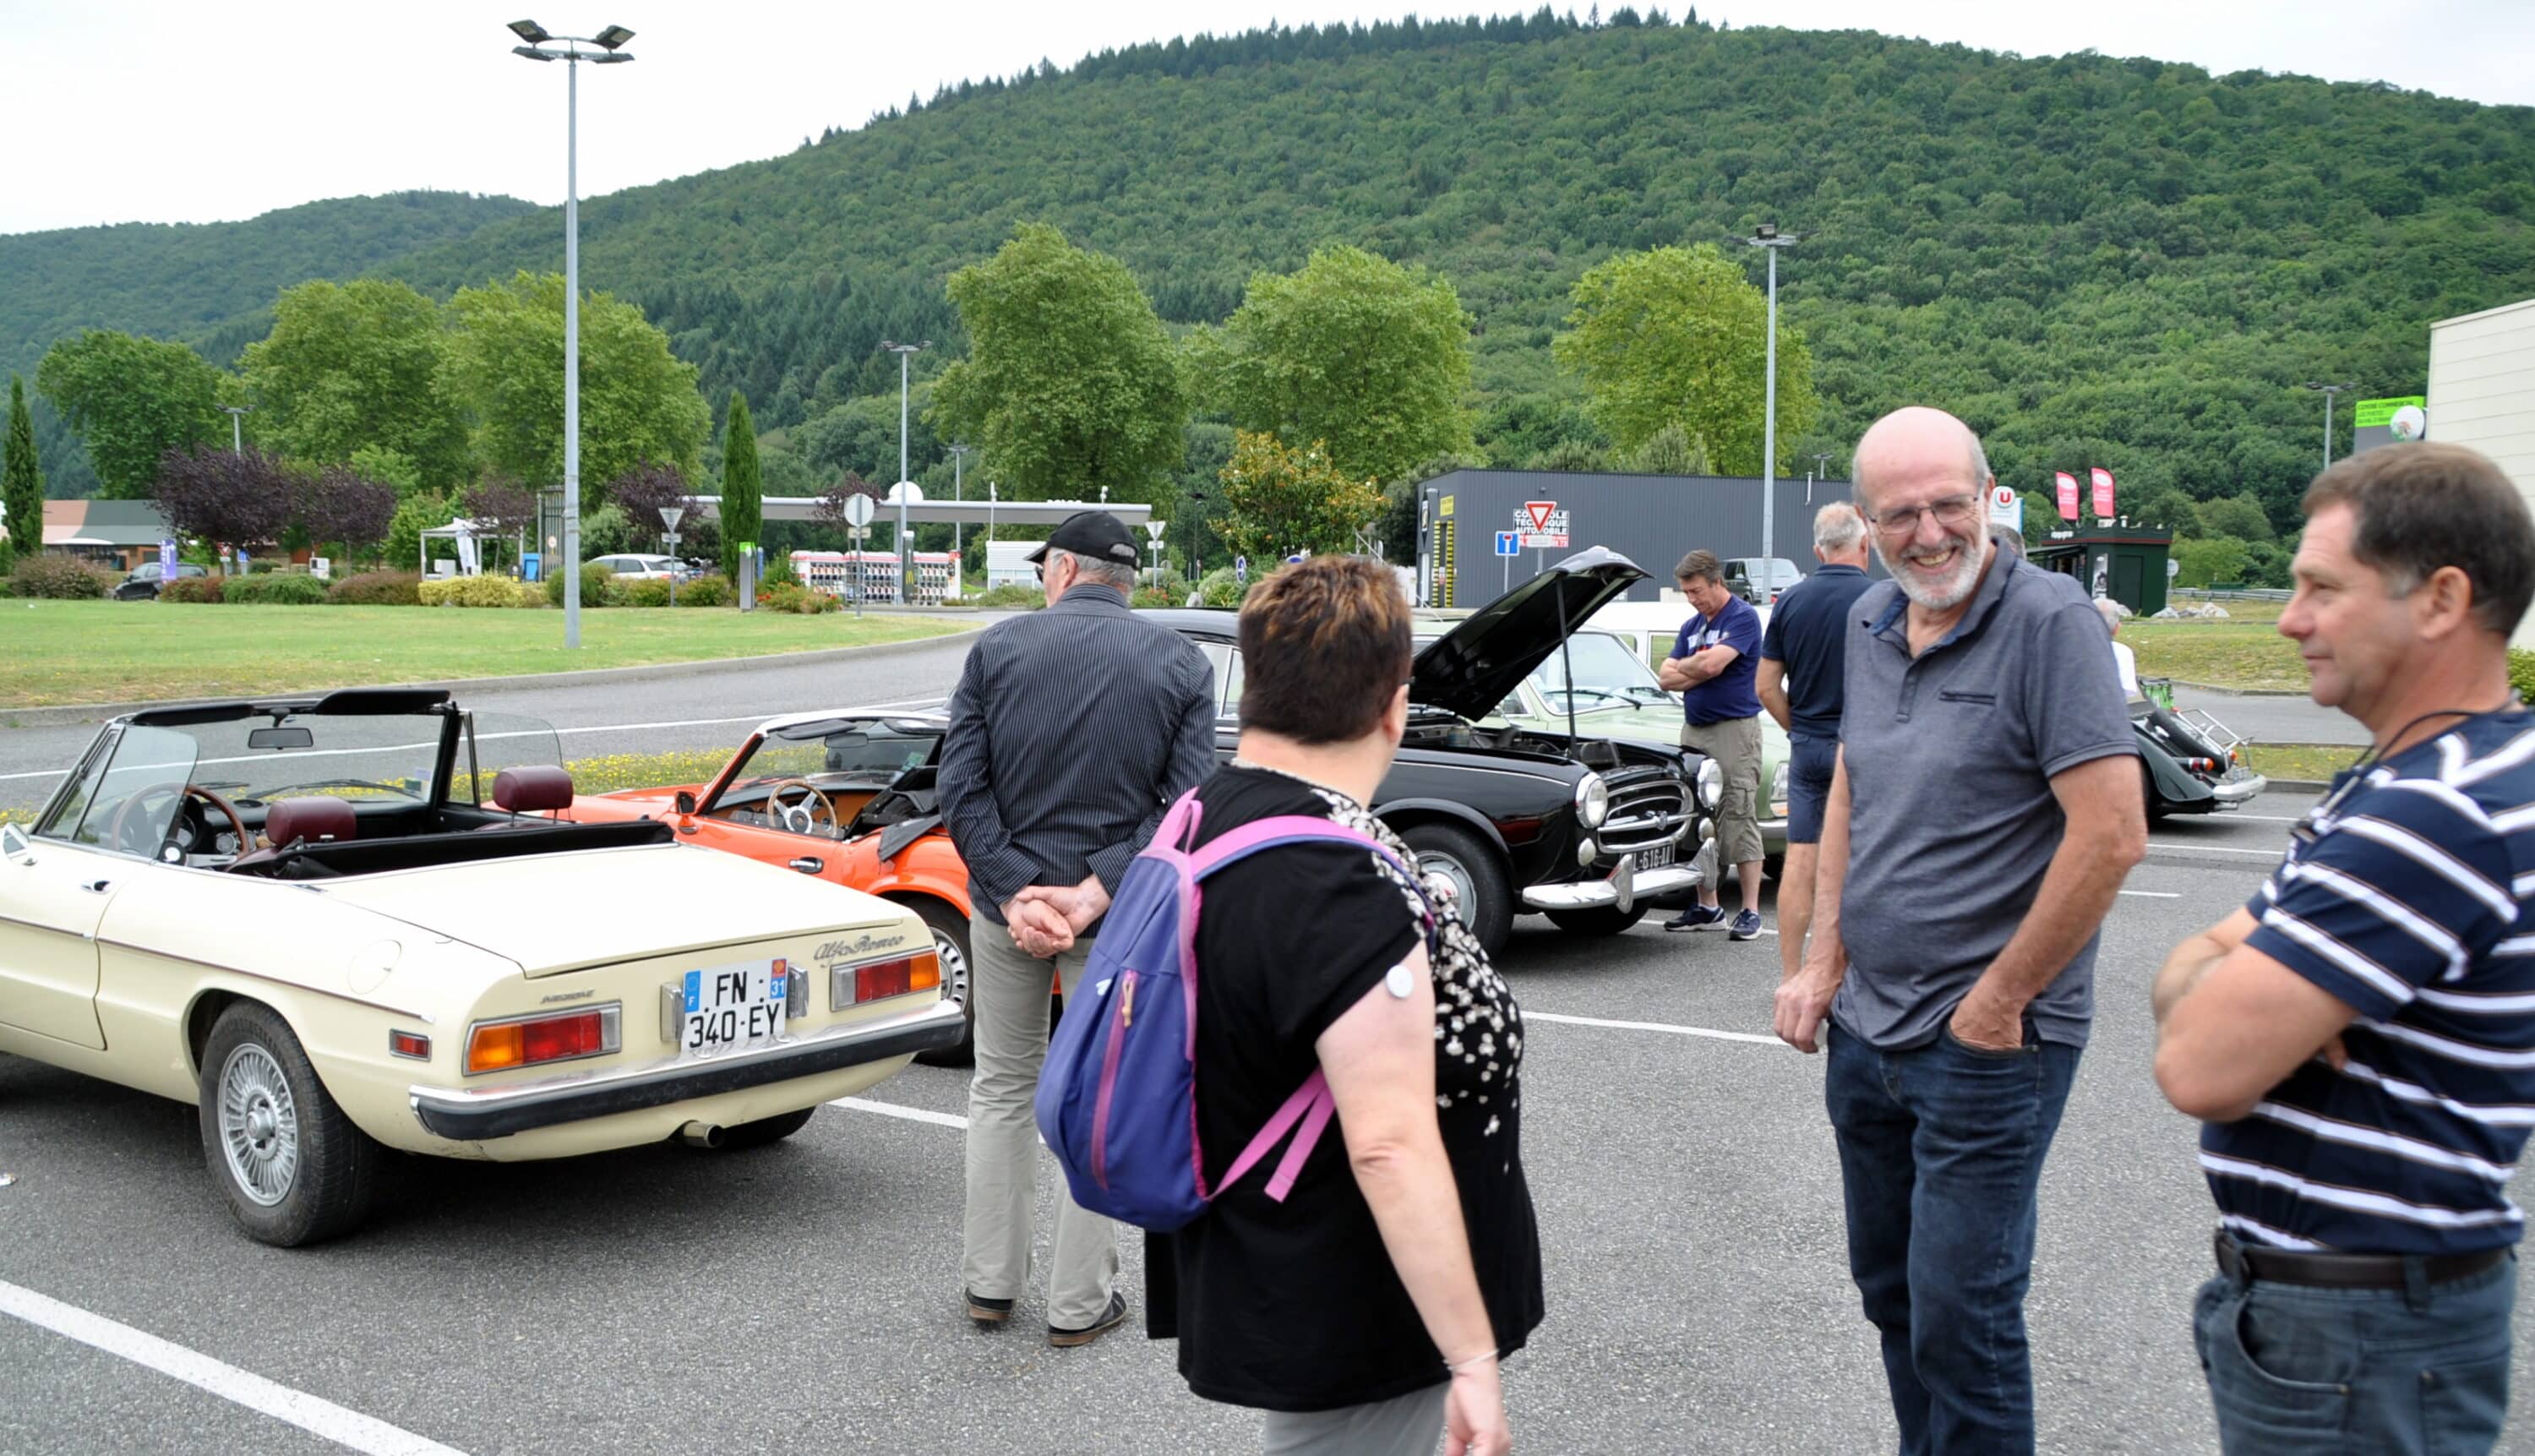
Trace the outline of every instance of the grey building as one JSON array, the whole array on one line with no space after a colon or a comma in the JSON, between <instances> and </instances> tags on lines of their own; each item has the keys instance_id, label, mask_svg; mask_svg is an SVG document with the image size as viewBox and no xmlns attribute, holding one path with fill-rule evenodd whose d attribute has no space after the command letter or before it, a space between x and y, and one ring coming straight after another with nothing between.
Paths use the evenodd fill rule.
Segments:
<instances>
[{"instance_id":1,"label":"grey building","mask_svg":"<svg viewBox=\"0 0 2535 1456\"><path fill-rule=\"evenodd\" d=\"M1762 483L1759 478L1463 469L1436 477L1420 487L1418 569L1424 601L1435 606L1480 606L1573 550L1596 544L1618 551L1648 571L1650 579L1633 586L1628 600L1655 601L1681 556L1698 547L1727 558L1762 555ZM1773 552L1810 574L1812 516L1821 505L1851 497L1848 481L1798 479L1776 481ZM1568 545L1524 549L1509 560L1495 555L1496 533L1529 528L1524 503L1553 500L1565 517Z\"/></svg>"}]
</instances>

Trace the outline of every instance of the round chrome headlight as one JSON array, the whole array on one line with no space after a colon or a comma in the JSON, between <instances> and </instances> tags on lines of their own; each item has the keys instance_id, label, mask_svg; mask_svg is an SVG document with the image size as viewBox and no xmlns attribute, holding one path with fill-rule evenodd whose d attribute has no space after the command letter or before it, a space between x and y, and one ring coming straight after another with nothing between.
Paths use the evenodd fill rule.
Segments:
<instances>
[{"instance_id":1,"label":"round chrome headlight","mask_svg":"<svg viewBox=\"0 0 2535 1456\"><path fill-rule=\"evenodd\" d=\"M1713 811L1720 801L1722 787L1722 772L1715 758L1708 758L1702 760L1696 777L1696 787L1700 807Z\"/></svg>"},{"instance_id":2,"label":"round chrome headlight","mask_svg":"<svg viewBox=\"0 0 2535 1456\"><path fill-rule=\"evenodd\" d=\"M1609 794L1607 785L1598 773L1587 773L1575 787L1575 804L1581 824L1587 829L1599 828L1608 814Z\"/></svg>"}]
</instances>

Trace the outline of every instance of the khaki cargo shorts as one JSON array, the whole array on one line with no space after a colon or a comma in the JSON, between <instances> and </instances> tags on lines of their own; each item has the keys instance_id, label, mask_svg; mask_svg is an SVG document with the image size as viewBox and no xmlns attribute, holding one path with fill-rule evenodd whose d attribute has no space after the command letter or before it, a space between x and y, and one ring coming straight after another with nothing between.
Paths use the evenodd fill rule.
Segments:
<instances>
[{"instance_id":1,"label":"khaki cargo shorts","mask_svg":"<svg viewBox=\"0 0 2535 1456\"><path fill-rule=\"evenodd\" d=\"M1759 825L1758 802L1762 747L1761 721L1758 716L1703 725L1685 725L1680 740L1683 747L1704 754L1717 762L1723 785L1715 814L1716 853L1722 862L1729 865L1749 863L1764 858L1763 841Z\"/></svg>"}]
</instances>

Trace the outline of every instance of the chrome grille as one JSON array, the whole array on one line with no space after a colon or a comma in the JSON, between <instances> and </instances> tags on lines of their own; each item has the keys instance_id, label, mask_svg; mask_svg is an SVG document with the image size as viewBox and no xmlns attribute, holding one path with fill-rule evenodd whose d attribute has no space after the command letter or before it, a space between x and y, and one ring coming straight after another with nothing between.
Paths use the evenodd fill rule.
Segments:
<instances>
[{"instance_id":1,"label":"chrome grille","mask_svg":"<svg viewBox=\"0 0 2535 1456\"><path fill-rule=\"evenodd\" d=\"M1678 842L1692 823L1690 788L1681 779L1658 770L1605 776L1611 802L1608 813L1595 838L1609 855Z\"/></svg>"}]
</instances>

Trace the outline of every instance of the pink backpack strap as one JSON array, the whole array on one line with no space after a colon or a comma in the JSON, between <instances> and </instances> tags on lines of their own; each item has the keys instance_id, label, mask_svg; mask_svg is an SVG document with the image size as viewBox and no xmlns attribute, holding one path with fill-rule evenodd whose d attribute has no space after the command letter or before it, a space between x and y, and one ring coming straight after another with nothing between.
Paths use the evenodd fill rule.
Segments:
<instances>
[{"instance_id":1,"label":"pink backpack strap","mask_svg":"<svg viewBox=\"0 0 2535 1456\"><path fill-rule=\"evenodd\" d=\"M1197 833L1202 819L1203 805L1199 800L1197 788L1193 787L1172 803L1149 842L1153 846L1184 853L1188 843Z\"/></svg>"},{"instance_id":2,"label":"pink backpack strap","mask_svg":"<svg viewBox=\"0 0 2535 1456\"><path fill-rule=\"evenodd\" d=\"M1192 855L1191 872L1202 877L1229 862L1271 845L1288 842L1319 841L1353 843L1385 854L1382 844L1369 835L1324 818L1307 815L1281 815L1261 819L1214 838Z\"/></svg>"},{"instance_id":3,"label":"pink backpack strap","mask_svg":"<svg viewBox=\"0 0 2535 1456\"><path fill-rule=\"evenodd\" d=\"M1290 1131L1301 1125L1266 1188L1270 1198L1281 1203L1289 1193L1301 1170L1334 1113L1334 1102L1322 1071L1317 1068L1250 1142L1221 1178L1218 1188L1228 1188L1261 1161Z\"/></svg>"}]
</instances>

